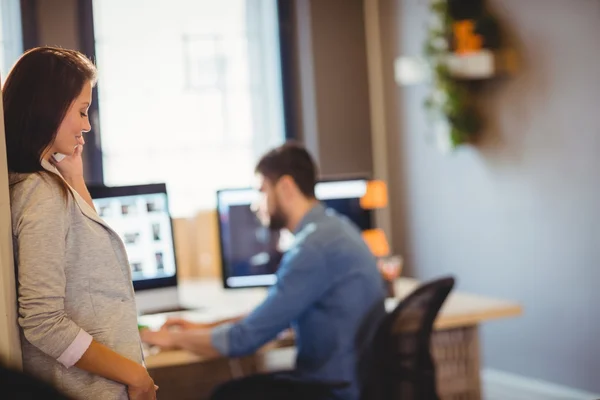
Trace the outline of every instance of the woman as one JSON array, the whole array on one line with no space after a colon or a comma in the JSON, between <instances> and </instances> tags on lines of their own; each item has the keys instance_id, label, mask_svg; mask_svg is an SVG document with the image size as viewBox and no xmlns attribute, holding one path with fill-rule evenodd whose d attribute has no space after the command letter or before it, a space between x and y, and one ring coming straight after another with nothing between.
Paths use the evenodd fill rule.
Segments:
<instances>
[{"instance_id":1,"label":"woman","mask_svg":"<svg viewBox=\"0 0 600 400\"><path fill-rule=\"evenodd\" d=\"M125 249L119 237L97 215L83 178L82 149L85 143L83 133L91 129L87 114L96 77L95 66L83 55L75 51L49 47L31 49L21 57L9 74L3 89L4 112L15 257L18 274L18 302L24 370L52 384L59 390L76 399L156 399L156 387L143 365L133 288ZM57 152L66 156L59 163L54 156Z\"/></svg>"}]
</instances>

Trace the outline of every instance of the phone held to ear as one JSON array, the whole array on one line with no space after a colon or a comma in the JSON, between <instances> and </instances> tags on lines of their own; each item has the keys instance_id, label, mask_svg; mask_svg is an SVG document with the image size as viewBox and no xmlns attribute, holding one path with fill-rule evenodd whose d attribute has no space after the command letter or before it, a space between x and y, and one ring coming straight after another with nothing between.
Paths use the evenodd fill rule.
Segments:
<instances>
[{"instance_id":1,"label":"phone held to ear","mask_svg":"<svg viewBox=\"0 0 600 400\"><path fill-rule=\"evenodd\" d=\"M58 163L64 159L67 156L61 153L54 153L52 156L57 163Z\"/></svg>"}]
</instances>

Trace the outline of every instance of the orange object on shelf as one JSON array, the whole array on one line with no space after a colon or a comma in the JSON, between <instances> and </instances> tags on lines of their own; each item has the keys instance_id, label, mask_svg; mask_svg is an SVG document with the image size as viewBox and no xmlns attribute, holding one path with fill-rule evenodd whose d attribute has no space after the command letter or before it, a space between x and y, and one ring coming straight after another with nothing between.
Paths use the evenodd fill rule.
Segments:
<instances>
[{"instance_id":1,"label":"orange object on shelf","mask_svg":"<svg viewBox=\"0 0 600 400\"><path fill-rule=\"evenodd\" d=\"M465 54L477 52L482 50L483 43L483 39L481 35L475 34L475 21L471 20L464 20L453 23L453 30L456 46L455 52L459 54Z\"/></svg>"},{"instance_id":2,"label":"orange object on shelf","mask_svg":"<svg viewBox=\"0 0 600 400\"><path fill-rule=\"evenodd\" d=\"M384 257L389 255L390 251L388 242L384 232L380 229L370 229L372 230L367 230L362 233L363 238L373 254L377 257Z\"/></svg>"},{"instance_id":3,"label":"orange object on shelf","mask_svg":"<svg viewBox=\"0 0 600 400\"><path fill-rule=\"evenodd\" d=\"M386 207L388 203L388 199L387 186L385 182L380 180L372 180L368 181L365 195L360 199L360 204L361 208L366 209L371 209L382 208Z\"/></svg>"}]
</instances>

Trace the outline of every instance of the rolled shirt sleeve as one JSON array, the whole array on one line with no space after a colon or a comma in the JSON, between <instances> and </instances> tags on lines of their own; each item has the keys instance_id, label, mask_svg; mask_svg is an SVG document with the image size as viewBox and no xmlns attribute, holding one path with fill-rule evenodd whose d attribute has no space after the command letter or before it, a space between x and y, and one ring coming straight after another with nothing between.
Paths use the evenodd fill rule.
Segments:
<instances>
[{"instance_id":1,"label":"rolled shirt sleeve","mask_svg":"<svg viewBox=\"0 0 600 400\"><path fill-rule=\"evenodd\" d=\"M271 289L265 301L252 312L249 316L237 323L222 325L212 330L211 341L214 348L222 354L226 356L238 357L253 353L264 344L273 339L286 328L323 295L330 286L332 281L326 274L330 273L326 266L323 254L315 244L309 244L305 243L288 251L283 258L277 274L278 278L277 282Z\"/></svg>"},{"instance_id":2,"label":"rolled shirt sleeve","mask_svg":"<svg viewBox=\"0 0 600 400\"><path fill-rule=\"evenodd\" d=\"M70 368L78 362L89 347L93 339L91 335L90 335L81 328L78 334L75 339L63 353L59 356L58 360L61 364L67 368Z\"/></svg>"},{"instance_id":3,"label":"rolled shirt sleeve","mask_svg":"<svg viewBox=\"0 0 600 400\"><path fill-rule=\"evenodd\" d=\"M66 200L58 187L53 187L52 182L42 182L32 191L24 205L14 227L18 276L18 300L19 322L25 337L31 344L68 367L78 361L91 343L91 336L84 331L68 317L64 309L66 282L65 266L66 250L66 241L69 225Z\"/></svg>"}]
</instances>

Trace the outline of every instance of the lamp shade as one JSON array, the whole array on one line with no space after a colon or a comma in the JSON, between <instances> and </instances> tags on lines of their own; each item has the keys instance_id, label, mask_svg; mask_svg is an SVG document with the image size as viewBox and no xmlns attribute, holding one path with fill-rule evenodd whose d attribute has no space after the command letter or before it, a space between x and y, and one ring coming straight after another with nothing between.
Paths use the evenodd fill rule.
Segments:
<instances>
[{"instance_id":1,"label":"lamp shade","mask_svg":"<svg viewBox=\"0 0 600 400\"><path fill-rule=\"evenodd\" d=\"M372 180L368 181L365 195L360 199L360 204L361 208L366 209L370 209L385 208L388 203L388 195L387 186L385 182L380 180Z\"/></svg>"},{"instance_id":2,"label":"lamp shade","mask_svg":"<svg viewBox=\"0 0 600 400\"><path fill-rule=\"evenodd\" d=\"M376 257L384 257L389 255L390 251L388 242L384 232L380 229L373 229L369 230L363 231L362 235L364 240L371 251Z\"/></svg>"}]
</instances>

